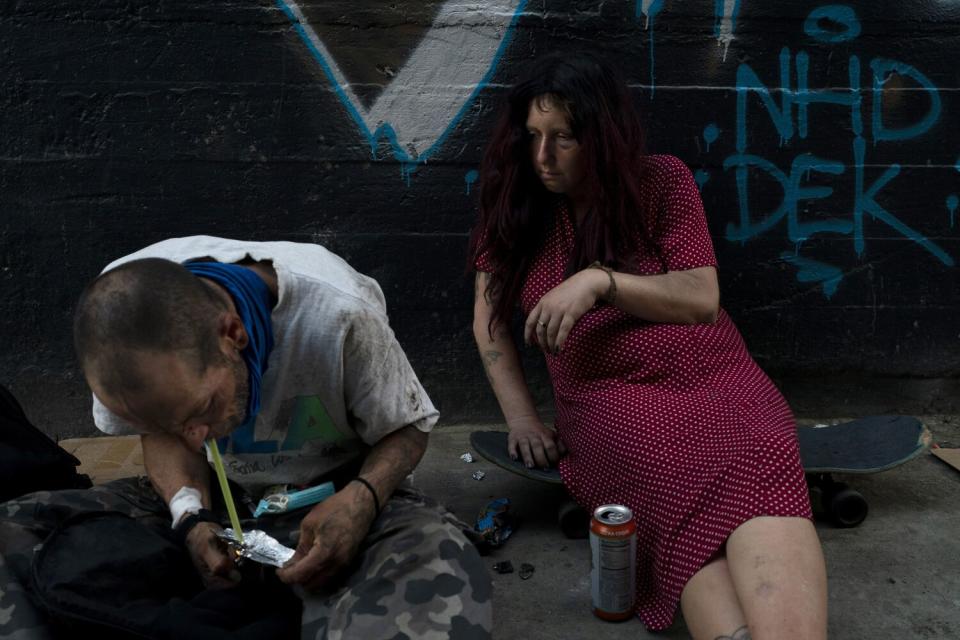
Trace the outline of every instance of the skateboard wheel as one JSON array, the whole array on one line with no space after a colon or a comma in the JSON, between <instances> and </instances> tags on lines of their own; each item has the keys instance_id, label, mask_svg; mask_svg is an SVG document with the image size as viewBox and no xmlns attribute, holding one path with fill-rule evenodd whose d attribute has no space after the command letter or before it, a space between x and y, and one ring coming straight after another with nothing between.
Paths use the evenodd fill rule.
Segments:
<instances>
[{"instance_id":1,"label":"skateboard wheel","mask_svg":"<svg viewBox=\"0 0 960 640\"><path fill-rule=\"evenodd\" d=\"M843 528L856 527L864 521L868 512L868 506L864 497L858 492L841 483L836 485L830 493L828 504L828 508L831 518L836 526Z\"/></svg>"},{"instance_id":2,"label":"skateboard wheel","mask_svg":"<svg viewBox=\"0 0 960 640\"><path fill-rule=\"evenodd\" d=\"M558 522L561 530L568 539L585 539L589 536L590 516L580 505L571 500L563 503L560 507L558 513Z\"/></svg>"}]
</instances>

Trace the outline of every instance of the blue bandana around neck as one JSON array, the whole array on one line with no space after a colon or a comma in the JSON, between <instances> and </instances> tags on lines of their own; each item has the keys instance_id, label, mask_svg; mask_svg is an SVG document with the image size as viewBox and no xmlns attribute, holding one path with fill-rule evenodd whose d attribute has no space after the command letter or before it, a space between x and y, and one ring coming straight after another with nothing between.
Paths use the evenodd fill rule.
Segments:
<instances>
[{"instance_id":1,"label":"blue bandana around neck","mask_svg":"<svg viewBox=\"0 0 960 640\"><path fill-rule=\"evenodd\" d=\"M238 265L213 262L189 262L182 265L195 275L210 280L223 287L229 292L248 336L248 343L241 353L248 371L249 391L244 422L227 438L221 438L218 444L220 449L224 450L228 441L232 439L234 452L243 451L256 452L253 428L261 403L260 389L262 377L268 367L268 359L274 344L271 319L272 302L270 288L254 271Z\"/></svg>"}]
</instances>

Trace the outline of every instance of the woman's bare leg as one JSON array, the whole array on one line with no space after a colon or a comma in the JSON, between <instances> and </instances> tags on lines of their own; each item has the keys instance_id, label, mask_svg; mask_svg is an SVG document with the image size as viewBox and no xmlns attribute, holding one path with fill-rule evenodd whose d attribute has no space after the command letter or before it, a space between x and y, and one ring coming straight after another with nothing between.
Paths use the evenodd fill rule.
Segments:
<instances>
[{"instance_id":1,"label":"woman's bare leg","mask_svg":"<svg viewBox=\"0 0 960 640\"><path fill-rule=\"evenodd\" d=\"M731 534L726 544L726 557L730 574L753 640L783 639L820 640L826 638L827 616L827 581L822 549L813 524L808 519L785 517L758 517L745 522Z\"/></svg>"},{"instance_id":2,"label":"woman's bare leg","mask_svg":"<svg viewBox=\"0 0 960 640\"><path fill-rule=\"evenodd\" d=\"M715 640L719 638L739 640L747 640L750 636L746 626L746 619L736 593L726 558L721 556L704 567L689 580L681 595L681 607L688 630L694 640Z\"/></svg>"}]
</instances>

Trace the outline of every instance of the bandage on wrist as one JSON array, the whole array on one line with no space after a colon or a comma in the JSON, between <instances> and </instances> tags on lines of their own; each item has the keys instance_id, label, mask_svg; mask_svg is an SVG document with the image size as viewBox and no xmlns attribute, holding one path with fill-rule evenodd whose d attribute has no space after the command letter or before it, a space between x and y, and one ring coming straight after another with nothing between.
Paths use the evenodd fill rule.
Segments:
<instances>
[{"instance_id":1,"label":"bandage on wrist","mask_svg":"<svg viewBox=\"0 0 960 640\"><path fill-rule=\"evenodd\" d=\"M171 513L172 521L171 528L175 529L180 521L185 515L199 513L203 508L200 491L191 487L184 486L180 488L170 501L169 508Z\"/></svg>"}]
</instances>

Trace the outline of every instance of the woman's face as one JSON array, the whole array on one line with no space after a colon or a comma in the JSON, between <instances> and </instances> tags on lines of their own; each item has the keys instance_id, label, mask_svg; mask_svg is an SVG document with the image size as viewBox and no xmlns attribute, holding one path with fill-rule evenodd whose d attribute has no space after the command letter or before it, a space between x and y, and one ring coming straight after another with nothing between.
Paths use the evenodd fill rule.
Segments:
<instances>
[{"instance_id":1,"label":"woman's face","mask_svg":"<svg viewBox=\"0 0 960 640\"><path fill-rule=\"evenodd\" d=\"M576 199L581 193L584 174L583 161L580 144L574 136L565 110L547 96L541 96L532 100L529 106L526 126L530 141L530 155L534 170L547 190Z\"/></svg>"}]
</instances>

